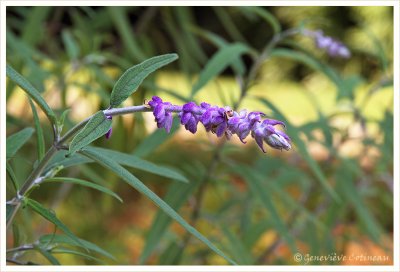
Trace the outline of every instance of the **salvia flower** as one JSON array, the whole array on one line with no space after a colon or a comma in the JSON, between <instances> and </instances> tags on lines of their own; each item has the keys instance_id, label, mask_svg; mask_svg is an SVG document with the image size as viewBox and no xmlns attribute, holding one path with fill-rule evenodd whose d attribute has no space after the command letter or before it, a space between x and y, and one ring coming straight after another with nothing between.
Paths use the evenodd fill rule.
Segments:
<instances>
[{"instance_id":1,"label":"salvia flower","mask_svg":"<svg viewBox=\"0 0 400 272\"><path fill-rule=\"evenodd\" d=\"M107 132L105 135L106 139L109 139L111 137L112 133L112 126ZM112 116L106 116L107 119L112 120Z\"/></svg>"},{"instance_id":2,"label":"salvia flower","mask_svg":"<svg viewBox=\"0 0 400 272\"><path fill-rule=\"evenodd\" d=\"M350 51L343 43L328 36L324 35L323 31L319 30L315 31L305 30L302 32L307 36L309 36L313 38L317 47L321 49L323 49L327 52L329 56L333 57L337 57L348 58L352 55Z\"/></svg>"},{"instance_id":3,"label":"salvia flower","mask_svg":"<svg viewBox=\"0 0 400 272\"><path fill-rule=\"evenodd\" d=\"M171 102L163 102L162 99L156 96L153 96L152 100L148 102L148 104L153 110L153 114L157 123L157 127L160 128L165 128L165 130L169 133L171 129L172 125L173 117L171 112L167 110L167 106L171 106Z\"/></svg>"},{"instance_id":4,"label":"salvia flower","mask_svg":"<svg viewBox=\"0 0 400 272\"><path fill-rule=\"evenodd\" d=\"M174 105L168 102L163 102L161 98L154 96L147 104L152 109L158 128L165 128L169 133L172 123L172 112L177 112L182 125L193 134L197 132L197 127L198 123L202 123L207 131L210 131L220 137L225 135L228 140L236 133L241 142L246 143L244 140L249 134L253 137L261 150L265 153L264 143L275 149L286 150L291 149L291 140L284 132L277 129L276 125L286 126L283 122L276 120L264 118L265 114L261 112L252 112L248 113L245 109L238 113L229 107L212 106L204 102L198 105L194 102L188 102L182 106Z\"/></svg>"}]
</instances>

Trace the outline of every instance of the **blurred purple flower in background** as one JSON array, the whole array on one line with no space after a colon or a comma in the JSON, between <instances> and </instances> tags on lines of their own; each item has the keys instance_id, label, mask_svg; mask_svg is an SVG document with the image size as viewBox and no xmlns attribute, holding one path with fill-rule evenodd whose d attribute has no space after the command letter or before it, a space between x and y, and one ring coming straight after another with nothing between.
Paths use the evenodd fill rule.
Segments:
<instances>
[{"instance_id":1,"label":"blurred purple flower in background","mask_svg":"<svg viewBox=\"0 0 400 272\"><path fill-rule=\"evenodd\" d=\"M275 128L276 124L285 127L284 123L280 121L271 119L261 119L266 115L261 112L250 112L248 115L246 109L238 113L234 111L229 107L223 107L213 106L204 102L198 105L194 102L188 102L182 106L174 105L168 102L163 102L161 98L153 96L152 100L147 103L153 111L158 128L165 128L168 133L171 129L173 117L171 112L177 112L182 125L193 134L197 132L197 126L199 122L203 124L206 130L214 133L219 137L225 135L227 139L231 138L233 134L237 135L242 143L247 143L243 140L250 134L256 141L261 150L265 153L263 145L264 142L273 148L282 150L283 149L287 150L291 149L291 140L285 133Z\"/></svg>"},{"instance_id":2,"label":"blurred purple flower in background","mask_svg":"<svg viewBox=\"0 0 400 272\"><path fill-rule=\"evenodd\" d=\"M304 35L311 37L314 39L315 43L318 48L326 50L329 56L333 57L337 57L348 58L352 55L349 49L341 42L337 40L336 40L329 36L325 36L322 30L313 31L309 30L303 30Z\"/></svg>"}]
</instances>

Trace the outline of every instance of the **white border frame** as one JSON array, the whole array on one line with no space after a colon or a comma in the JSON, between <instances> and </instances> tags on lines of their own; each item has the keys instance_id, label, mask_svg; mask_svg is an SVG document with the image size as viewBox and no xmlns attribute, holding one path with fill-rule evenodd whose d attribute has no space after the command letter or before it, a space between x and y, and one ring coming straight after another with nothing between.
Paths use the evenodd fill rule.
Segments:
<instances>
[{"instance_id":1,"label":"white border frame","mask_svg":"<svg viewBox=\"0 0 400 272\"><path fill-rule=\"evenodd\" d=\"M400 30L399 21L399 12L400 2L395 0L389 1L298 1L291 0L281 1L262 1L252 0L248 1L236 0L225 1L221 0L209 1L114 1L83 1L79 0L61 1L17 1L5 0L0 3L0 49L0 84L1 94L0 101L0 124L1 138L0 145L1 191L0 198L1 216L5 215L6 192L5 188L6 172L3 163L6 157L6 146L5 142L6 128L6 117L5 86L6 73L4 68L6 67L6 48L5 44L6 34L6 6L74 6L78 4L82 6L166 6L255 6L335 6L393 6L394 10L394 121L394 235L393 266L341 266L337 265L327 266L310 266L306 265L290 266L285 265L281 266L272 265L268 266L152 266L38 266L6 266L6 229L4 220L0 220L1 233L0 262L0 271L107 271L221 271L391 271L396 272L400 271L399 240L399 193L399 141L400 137L399 132L399 90L399 77L400 73L399 64L399 34Z\"/></svg>"}]
</instances>

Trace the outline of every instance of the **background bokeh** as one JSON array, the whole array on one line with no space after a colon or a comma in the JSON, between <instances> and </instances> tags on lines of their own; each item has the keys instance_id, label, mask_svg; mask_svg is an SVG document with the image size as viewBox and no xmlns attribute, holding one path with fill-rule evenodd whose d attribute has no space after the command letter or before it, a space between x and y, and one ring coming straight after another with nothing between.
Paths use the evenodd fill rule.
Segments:
<instances>
[{"instance_id":1,"label":"background bokeh","mask_svg":"<svg viewBox=\"0 0 400 272\"><path fill-rule=\"evenodd\" d=\"M287 132L293 139L293 149L287 152L268 149L264 155L250 137L244 146L237 138L225 143L199 126L199 133L193 135L178 126L170 134L157 130L151 112L114 118L112 140L99 139L94 145L121 151L176 170L189 179L188 185L134 169L130 171L163 198L202 233L240 264L295 264L293 253L320 255L336 254L390 257L381 261L313 262L309 264L391 264L393 251L393 10L389 7L362 7L264 7L256 10L244 7L7 7L7 62L32 82L58 114L69 107L66 129L99 110L108 107L110 93L116 80L124 70L152 56L174 52L179 54L179 60L156 72L123 105L138 105L155 94L172 103L182 104L188 101L194 82L218 48L215 41L240 42L260 52L273 37L273 30L264 11L278 19L283 30L301 26L314 30L319 29L347 45L353 54L350 59L336 59L317 49L311 39L298 35L282 40L277 47L301 53L302 59L296 55L272 56L263 63L256 79L240 104L240 108L261 111L288 124ZM95 164L84 164L63 169L61 175L98 182L118 193L124 200L123 204L99 192L69 184L46 184L35 190L31 196L56 212L58 217L78 236L99 245L115 256L117 261L97 256L106 264L227 264L224 260L174 222L170 221L146 198L124 183L114 174ZM222 105L234 105L240 97L240 86L234 69L228 68L218 77L211 81L195 95L194 101ZM7 108L7 136L33 124L31 111L26 95L9 80L6 87ZM28 209L22 209L15 220L19 234L17 244L31 243L42 235L54 232L54 226ZM10 162L18 181L22 183L31 171L37 158L35 134ZM95 261L68 254L57 254L61 264L96 264ZM48 261L34 251L26 251L22 259L44 264ZM47 149L51 144L52 130L40 111ZM340 76L340 82L333 82L325 70L331 69ZM242 59L248 71L255 61L246 54ZM16 236L9 230L7 241L8 247L12 247ZM7 180L7 200L16 195Z\"/></svg>"}]
</instances>

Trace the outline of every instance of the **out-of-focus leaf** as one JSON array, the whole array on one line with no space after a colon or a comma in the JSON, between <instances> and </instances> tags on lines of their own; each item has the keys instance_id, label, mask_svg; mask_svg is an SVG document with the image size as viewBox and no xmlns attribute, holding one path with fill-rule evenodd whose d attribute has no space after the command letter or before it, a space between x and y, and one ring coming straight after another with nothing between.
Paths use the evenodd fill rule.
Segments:
<instances>
[{"instance_id":1,"label":"out-of-focus leaf","mask_svg":"<svg viewBox=\"0 0 400 272\"><path fill-rule=\"evenodd\" d=\"M50 211L45 208L38 202L32 199L26 199L25 201L26 205L30 207L36 212L46 219L47 220L54 224L61 230L69 237L73 240L78 243L80 243L79 238L74 235L56 216L53 212Z\"/></svg>"},{"instance_id":2,"label":"out-of-focus leaf","mask_svg":"<svg viewBox=\"0 0 400 272\"><path fill-rule=\"evenodd\" d=\"M251 6L247 7L240 7L239 11L240 10L244 9L243 10L251 12L257 15L263 19L268 23L270 24L274 32L274 34L281 32L281 27L279 22L276 17L271 14L270 12L265 9L265 7L258 7L254 6L250 7Z\"/></svg>"},{"instance_id":3,"label":"out-of-focus leaf","mask_svg":"<svg viewBox=\"0 0 400 272\"><path fill-rule=\"evenodd\" d=\"M238 41L245 43L247 43L246 40L239 30L236 26L228 12L228 11L227 7L215 7L214 5L213 9L220 21L223 26L233 40Z\"/></svg>"},{"instance_id":4,"label":"out-of-focus leaf","mask_svg":"<svg viewBox=\"0 0 400 272\"><path fill-rule=\"evenodd\" d=\"M165 213L161 211L158 211L148 232L146 236L146 243L144 248L139 259L139 264L144 264L158 244L168 227L171 223L172 219ZM197 184L192 184L184 185L177 183L173 183L169 188L164 200L172 209L177 210L182 206L197 186Z\"/></svg>"},{"instance_id":5,"label":"out-of-focus leaf","mask_svg":"<svg viewBox=\"0 0 400 272\"><path fill-rule=\"evenodd\" d=\"M354 163L350 160L342 157L342 163L336 173L336 182L341 194L345 199L345 200L353 206L357 215L359 219L362 223L366 230L366 231L375 242L379 242L382 234L382 228L376 220L371 214L364 202L354 183L358 170L354 170L352 166Z\"/></svg>"},{"instance_id":6,"label":"out-of-focus leaf","mask_svg":"<svg viewBox=\"0 0 400 272\"><path fill-rule=\"evenodd\" d=\"M165 212L185 229L209 247L213 251L219 255L232 264L237 264L227 256L206 238L193 227L186 222L178 213L134 176L131 173L114 161L107 158L89 147L82 151L82 153L115 173L130 185L143 194L151 200L160 208Z\"/></svg>"},{"instance_id":7,"label":"out-of-focus leaf","mask_svg":"<svg viewBox=\"0 0 400 272\"><path fill-rule=\"evenodd\" d=\"M172 241L165 251L160 255L159 260L159 265L178 265L184 250L184 248L174 241Z\"/></svg>"},{"instance_id":8,"label":"out-of-focus leaf","mask_svg":"<svg viewBox=\"0 0 400 272\"><path fill-rule=\"evenodd\" d=\"M139 86L147 76L155 71L160 68L178 59L178 54L165 54L148 59L145 61L126 70L123 74L118 80L114 86L111 94L110 103L111 107L117 107L124 101L133 93L136 91Z\"/></svg>"},{"instance_id":9,"label":"out-of-focus leaf","mask_svg":"<svg viewBox=\"0 0 400 272\"><path fill-rule=\"evenodd\" d=\"M247 248L246 247L242 240L238 238L235 234L230 231L226 225L223 229L223 231L225 236L228 240L229 244L229 250L237 261L239 265L249 265L253 264L253 259L249 249Z\"/></svg>"},{"instance_id":10,"label":"out-of-focus leaf","mask_svg":"<svg viewBox=\"0 0 400 272\"><path fill-rule=\"evenodd\" d=\"M112 125L112 120L108 119L105 115L103 111L98 111L88 122L85 126L73 139L70 144L69 149L70 156L80 149L88 145L95 140L106 134Z\"/></svg>"},{"instance_id":11,"label":"out-of-focus leaf","mask_svg":"<svg viewBox=\"0 0 400 272\"><path fill-rule=\"evenodd\" d=\"M365 81L361 76L357 75L353 75L343 79L342 84L342 88L339 88L339 92L337 94L337 100L339 100L343 98L349 98L352 100L354 99L355 95L355 90L357 86L361 84Z\"/></svg>"},{"instance_id":12,"label":"out-of-focus leaf","mask_svg":"<svg viewBox=\"0 0 400 272\"><path fill-rule=\"evenodd\" d=\"M36 134L37 140L37 146L38 160L41 161L44 156L45 152L45 144L43 132L38 115L34 104L30 98L29 101L31 108L33 116L35 127Z\"/></svg>"},{"instance_id":13,"label":"out-of-focus leaf","mask_svg":"<svg viewBox=\"0 0 400 272\"><path fill-rule=\"evenodd\" d=\"M15 190L16 191L20 190L19 189L19 184L17 178L13 169L10 163L7 160L6 165L6 171L9 176Z\"/></svg>"},{"instance_id":14,"label":"out-of-focus leaf","mask_svg":"<svg viewBox=\"0 0 400 272\"><path fill-rule=\"evenodd\" d=\"M21 244L20 237L21 239L20 234L20 232L19 225L15 223L12 224L13 234L13 246L14 248L17 247Z\"/></svg>"},{"instance_id":15,"label":"out-of-focus leaf","mask_svg":"<svg viewBox=\"0 0 400 272\"><path fill-rule=\"evenodd\" d=\"M137 38L131 30L131 26L128 18L126 12L126 8L122 7L115 6L111 7L108 7L107 10L121 38L125 48L131 57L136 61L140 61L145 59L145 55L137 42Z\"/></svg>"},{"instance_id":16,"label":"out-of-focus leaf","mask_svg":"<svg viewBox=\"0 0 400 272\"><path fill-rule=\"evenodd\" d=\"M76 184L94 189L102 192L111 196L115 198L121 202L123 202L121 198L115 193L109 189L99 185L98 184L75 178L61 177L55 177L51 178L47 178L42 182L60 182Z\"/></svg>"},{"instance_id":17,"label":"out-of-focus leaf","mask_svg":"<svg viewBox=\"0 0 400 272\"><path fill-rule=\"evenodd\" d=\"M63 32L62 30L62 39L67 53L70 59L70 60L74 60L78 58L80 50L78 45L77 43L71 34L68 30L64 30Z\"/></svg>"},{"instance_id":18,"label":"out-of-focus leaf","mask_svg":"<svg viewBox=\"0 0 400 272\"><path fill-rule=\"evenodd\" d=\"M151 173L161 176L167 177L175 180L187 183L188 181L186 177L179 173L175 171L165 167L159 166L150 162L141 159L133 155L120 152L112 150L101 148L94 147L91 149L105 156L112 160L113 160L120 164L133 167Z\"/></svg>"},{"instance_id":19,"label":"out-of-focus leaf","mask_svg":"<svg viewBox=\"0 0 400 272\"><path fill-rule=\"evenodd\" d=\"M90 251L96 252L111 259L115 260L115 258L109 253L103 249L96 245L92 243L82 239L78 238L78 242L70 237L66 235L60 234L46 234L48 235L44 235L39 238L39 242L44 246L46 246L54 244L58 245L59 244L63 244L75 246L80 247L86 249Z\"/></svg>"},{"instance_id":20,"label":"out-of-focus leaf","mask_svg":"<svg viewBox=\"0 0 400 272\"><path fill-rule=\"evenodd\" d=\"M35 245L34 248L44 256L51 264L56 265L60 265L60 263L50 252L43 248L39 246Z\"/></svg>"},{"instance_id":21,"label":"out-of-focus leaf","mask_svg":"<svg viewBox=\"0 0 400 272\"><path fill-rule=\"evenodd\" d=\"M243 237L243 241L246 247L251 249L254 245L259 239L262 234L268 229L272 228L274 226L273 225L270 220L262 220L262 221L255 223L251 224L250 228L245 233Z\"/></svg>"},{"instance_id":22,"label":"out-of-focus leaf","mask_svg":"<svg viewBox=\"0 0 400 272\"><path fill-rule=\"evenodd\" d=\"M340 198L330 185L326 177L319 166L311 156L308 151L305 143L300 139L298 129L291 124L289 122L285 121L287 128L287 133L294 143L299 151L300 154L302 154L303 158L307 163L314 174L327 193L336 201L339 202ZM268 100L264 98L258 97L256 99L264 104L274 112L276 119L281 120L287 120L287 118Z\"/></svg>"},{"instance_id":23,"label":"out-of-focus leaf","mask_svg":"<svg viewBox=\"0 0 400 272\"><path fill-rule=\"evenodd\" d=\"M327 65L321 62L314 57L304 52L296 51L288 49L280 48L276 48L271 51L270 56L273 57L277 57L288 58L302 63L317 71L323 72L337 87L339 91L345 93L346 91L344 84L343 86L343 81L341 77L334 69Z\"/></svg>"},{"instance_id":24,"label":"out-of-focus leaf","mask_svg":"<svg viewBox=\"0 0 400 272\"><path fill-rule=\"evenodd\" d=\"M232 170L243 177L250 188L252 192L261 202L269 213L271 217L271 221L273 224L275 229L282 237L288 244L292 252L297 252L295 242L284 222L280 216L272 200L273 197L270 191L265 188L257 176L255 176L252 170L248 167L237 164L231 167Z\"/></svg>"},{"instance_id":25,"label":"out-of-focus leaf","mask_svg":"<svg viewBox=\"0 0 400 272\"><path fill-rule=\"evenodd\" d=\"M189 28L191 29L191 31L209 41L220 49L224 47L229 46L229 43L221 37L216 34L206 30L193 26ZM232 61L232 68L235 72L235 73L239 75L243 75L245 72L245 65L240 57L241 56L236 56ZM251 54L257 54L256 51L251 50Z\"/></svg>"},{"instance_id":26,"label":"out-of-focus leaf","mask_svg":"<svg viewBox=\"0 0 400 272\"><path fill-rule=\"evenodd\" d=\"M6 204L6 221L8 222L13 212L15 206L10 204Z\"/></svg>"},{"instance_id":27,"label":"out-of-focus leaf","mask_svg":"<svg viewBox=\"0 0 400 272\"><path fill-rule=\"evenodd\" d=\"M199 76L197 81L192 88L191 97L194 97L197 92L203 87L211 80L221 73L226 68L233 63L233 61L239 57L243 54L251 51L248 47L243 44L235 43L228 46L223 47L216 53L212 57L208 62L203 70Z\"/></svg>"},{"instance_id":28,"label":"out-of-focus leaf","mask_svg":"<svg viewBox=\"0 0 400 272\"><path fill-rule=\"evenodd\" d=\"M28 127L6 138L6 158L7 160L13 157L17 152L29 139L32 135L34 131L34 129Z\"/></svg>"},{"instance_id":29,"label":"out-of-focus leaf","mask_svg":"<svg viewBox=\"0 0 400 272\"><path fill-rule=\"evenodd\" d=\"M178 121L176 117L172 125L170 133L166 133L165 130L158 129L154 131L151 135L147 136L135 149L133 153L135 155L139 157L145 157L150 154L163 143L169 138L173 136L177 131L180 126L179 119Z\"/></svg>"},{"instance_id":30,"label":"out-of-focus leaf","mask_svg":"<svg viewBox=\"0 0 400 272\"><path fill-rule=\"evenodd\" d=\"M6 69L6 73L8 77L20 87L36 102L46 115L50 121L53 127L56 123L56 117L53 111L48 105L35 87L34 88L30 82L29 82L9 65L7 65Z\"/></svg>"},{"instance_id":31,"label":"out-of-focus leaf","mask_svg":"<svg viewBox=\"0 0 400 272\"><path fill-rule=\"evenodd\" d=\"M54 254L70 254L75 255L91 260L101 263L103 262L101 260L97 258L79 251L69 249L65 248L61 248L57 247L57 248L51 250L51 253Z\"/></svg>"}]
</instances>

